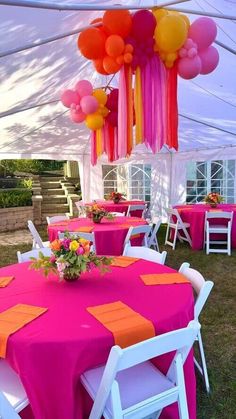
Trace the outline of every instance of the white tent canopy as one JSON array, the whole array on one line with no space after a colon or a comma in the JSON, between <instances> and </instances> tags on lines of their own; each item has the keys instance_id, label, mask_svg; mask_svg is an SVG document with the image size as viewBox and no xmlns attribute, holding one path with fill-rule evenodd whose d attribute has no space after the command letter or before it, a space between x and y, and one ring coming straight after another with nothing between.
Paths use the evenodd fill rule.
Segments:
<instances>
[{"instance_id":1,"label":"white tent canopy","mask_svg":"<svg viewBox=\"0 0 236 419\"><path fill-rule=\"evenodd\" d=\"M84 78L90 79L95 87L105 86L110 79L94 72L92 65L81 56L77 48L77 35L68 36L59 40L9 55L3 54L13 49L21 47L84 27L93 19L103 13L96 11L61 11L0 5L0 72L1 76L0 131L0 159L9 158L34 158L78 160L81 164L81 178L85 198L102 196L102 181L99 187L98 177L101 173L101 163L91 171L89 166L90 156L89 132L82 123L78 125L71 122L62 104L58 100L62 89L72 86L77 81ZM153 187L153 200L157 202L159 196L166 197L165 207L170 201L174 202L184 199L185 183L185 165L181 162L189 160L204 160L222 158L236 159L236 120L235 116L236 98L236 86L235 82L236 66L235 54L219 46L220 64L212 74L205 76L199 76L191 81L179 80L178 98L179 104L179 152L175 153L164 150L157 155L152 155L142 146L138 146L131 157L130 161L143 162L149 161L152 165ZM197 10L222 15L236 16L235 0L192 0L175 6L179 9ZM228 46L232 50L236 50L236 20L215 18L218 28L217 40ZM161 1L119 1L120 5L158 5ZM98 1L86 0L87 5L117 5L117 1ZM77 1L50 0L56 5L75 4L86 3ZM197 19L197 15L189 14L190 21ZM94 190L94 178L97 185ZM46 102L54 102L41 106Z\"/></svg>"}]
</instances>

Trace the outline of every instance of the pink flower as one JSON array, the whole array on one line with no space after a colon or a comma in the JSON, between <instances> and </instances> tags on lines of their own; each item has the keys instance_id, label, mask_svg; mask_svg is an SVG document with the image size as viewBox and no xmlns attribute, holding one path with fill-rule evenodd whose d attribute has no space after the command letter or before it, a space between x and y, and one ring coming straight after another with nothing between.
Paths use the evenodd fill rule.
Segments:
<instances>
[{"instance_id":1,"label":"pink flower","mask_svg":"<svg viewBox=\"0 0 236 419\"><path fill-rule=\"evenodd\" d=\"M50 262L53 263L57 262L56 261L56 259L55 255L52 255L50 258Z\"/></svg>"},{"instance_id":2,"label":"pink flower","mask_svg":"<svg viewBox=\"0 0 236 419\"><path fill-rule=\"evenodd\" d=\"M83 247L81 246L76 250L76 254L79 255L85 254L84 253L85 251Z\"/></svg>"},{"instance_id":3,"label":"pink flower","mask_svg":"<svg viewBox=\"0 0 236 419\"><path fill-rule=\"evenodd\" d=\"M70 242L71 244L71 239L65 238L62 242L62 246L63 246L65 250L69 250Z\"/></svg>"}]
</instances>

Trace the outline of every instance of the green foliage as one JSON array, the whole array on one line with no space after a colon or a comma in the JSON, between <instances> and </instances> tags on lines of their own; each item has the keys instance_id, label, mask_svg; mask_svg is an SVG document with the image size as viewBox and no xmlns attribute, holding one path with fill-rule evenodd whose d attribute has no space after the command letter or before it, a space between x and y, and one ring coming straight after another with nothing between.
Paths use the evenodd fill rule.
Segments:
<instances>
[{"instance_id":1,"label":"green foliage","mask_svg":"<svg viewBox=\"0 0 236 419\"><path fill-rule=\"evenodd\" d=\"M45 171L59 170L63 169L63 165L64 163L63 161L47 160L35 160L25 159L22 159L18 160L2 160L0 161L1 165L1 171L4 172L4 167L7 174L13 174L18 171L19 172L23 172L30 173L39 174Z\"/></svg>"},{"instance_id":2,"label":"green foliage","mask_svg":"<svg viewBox=\"0 0 236 419\"><path fill-rule=\"evenodd\" d=\"M25 189L30 189L31 191L33 183L33 182L32 178L26 178L22 180L21 183L22 187L27 188Z\"/></svg>"},{"instance_id":3,"label":"green foliage","mask_svg":"<svg viewBox=\"0 0 236 419\"><path fill-rule=\"evenodd\" d=\"M9 208L13 207L30 206L32 205L32 194L30 190L14 190L10 191L4 191L0 192L0 208Z\"/></svg>"}]
</instances>

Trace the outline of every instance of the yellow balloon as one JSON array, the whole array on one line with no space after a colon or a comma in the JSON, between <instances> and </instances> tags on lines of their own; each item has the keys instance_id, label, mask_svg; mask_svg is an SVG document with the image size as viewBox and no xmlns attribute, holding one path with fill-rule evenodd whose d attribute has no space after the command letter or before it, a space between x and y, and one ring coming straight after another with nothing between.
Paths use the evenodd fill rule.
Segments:
<instances>
[{"instance_id":1,"label":"yellow balloon","mask_svg":"<svg viewBox=\"0 0 236 419\"><path fill-rule=\"evenodd\" d=\"M157 9L155 10L154 8L153 13L154 17L155 16L157 22L159 22L160 19L165 16L168 15L168 11L164 9Z\"/></svg>"},{"instance_id":2,"label":"yellow balloon","mask_svg":"<svg viewBox=\"0 0 236 419\"><path fill-rule=\"evenodd\" d=\"M107 96L105 92L103 91L105 90L100 89L96 89L95 91L94 89L93 95L97 100L99 103L100 104L105 105L107 101Z\"/></svg>"},{"instance_id":3,"label":"yellow balloon","mask_svg":"<svg viewBox=\"0 0 236 419\"><path fill-rule=\"evenodd\" d=\"M176 52L171 52L173 53L167 53L166 58L167 61L171 61L173 62L177 59L178 55Z\"/></svg>"},{"instance_id":4,"label":"yellow balloon","mask_svg":"<svg viewBox=\"0 0 236 419\"><path fill-rule=\"evenodd\" d=\"M104 123L104 119L103 116L96 112L96 113L91 114L87 115L86 120L85 118L85 123L88 128L92 130L96 130L102 128Z\"/></svg>"},{"instance_id":5,"label":"yellow balloon","mask_svg":"<svg viewBox=\"0 0 236 419\"><path fill-rule=\"evenodd\" d=\"M184 20L178 15L172 14L163 17L160 21L155 30L154 37L157 45L160 50L167 52L174 52L181 48L186 40L188 31L187 26Z\"/></svg>"},{"instance_id":6,"label":"yellow balloon","mask_svg":"<svg viewBox=\"0 0 236 419\"><path fill-rule=\"evenodd\" d=\"M103 106L101 106L100 110L100 114L104 117L106 117L108 115L109 111L107 107Z\"/></svg>"},{"instance_id":7,"label":"yellow balloon","mask_svg":"<svg viewBox=\"0 0 236 419\"><path fill-rule=\"evenodd\" d=\"M187 26L187 29L189 29L190 25L191 24L189 19L186 15L182 14L178 15L184 20Z\"/></svg>"}]
</instances>

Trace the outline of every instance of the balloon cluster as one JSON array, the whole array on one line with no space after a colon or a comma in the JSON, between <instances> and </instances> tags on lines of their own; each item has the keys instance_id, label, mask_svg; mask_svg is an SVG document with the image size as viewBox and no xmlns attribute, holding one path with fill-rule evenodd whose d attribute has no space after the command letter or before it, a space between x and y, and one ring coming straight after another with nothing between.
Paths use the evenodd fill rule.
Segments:
<instances>
[{"instance_id":1,"label":"balloon cluster","mask_svg":"<svg viewBox=\"0 0 236 419\"><path fill-rule=\"evenodd\" d=\"M152 12L148 10L140 10L132 14L127 10L114 10L106 11L102 18L96 19L92 23L97 23L99 27L91 27L81 32L78 39L78 47L83 56L92 61L97 72L104 75L113 74L119 71L124 64L129 64L134 72L137 67L143 68L156 52L167 68L171 68L178 59L178 72L181 77L189 79L201 74L208 74L216 68L219 58L218 52L211 44L215 40L217 29L214 21L208 17L199 18L191 24L187 16L176 11L171 11L163 9L154 9Z\"/></svg>"},{"instance_id":2,"label":"balloon cluster","mask_svg":"<svg viewBox=\"0 0 236 419\"><path fill-rule=\"evenodd\" d=\"M69 89L65 90L61 95L61 101L65 107L70 108L70 117L72 121L76 123L80 123L85 121L87 127L92 130L96 130L102 128L104 124L104 118L108 115L109 111L107 107L105 106L107 101L107 96L103 89L99 89L93 90L92 84L87 80L82 80L77 82L73 90Z\"/></svg>"},{"instance_id":3,"label":"balloon cluster","mask_svg":"<svg viewBox=\"0 0 236 419\"><path fill-rule=\"evenodd\" d=\"M219 60L219 54L216 48L211 45L215 40L217 32L217 28L215 23L211 18L203 17L194 21L190 27L188 33L188 37L182 48L178 52L179 57L178 66L178 72L181 77L185 79L191 79L200 74L209 74L217 67Z\"/></svg>"}]
</instances>

